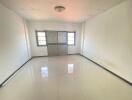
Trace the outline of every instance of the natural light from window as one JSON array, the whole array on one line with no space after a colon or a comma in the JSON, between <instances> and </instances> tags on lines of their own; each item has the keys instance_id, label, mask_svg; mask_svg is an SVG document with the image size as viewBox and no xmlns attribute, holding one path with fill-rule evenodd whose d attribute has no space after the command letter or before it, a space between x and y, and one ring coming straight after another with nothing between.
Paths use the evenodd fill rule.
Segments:
<instances>
[{"instance_id":1,"label":"natural light from window","mask_svg":"<svg viewBox=\"0 0 132 100\"><path fill-rule=\"evenodd\" d=\"M45 46L46 44L46 36L45 32L37 32L37 42L38 46Z\"/></svg>"},{"instance_id":2,"label":"natural light from window","mask_svg":"<svg viewBox=\"0 0 132 100\"><path fill-rule=\"evenodd\" d=\"M75 33L73 32L69 33L68 34L68 45L75 45Z\"/></svg>"},{"instance_id":3,"label":"natural light from window","mask_svg":"<svg viewBox=\"0 0 132 100\"><path fill-rule=\"evenodd\" d=\"M74 72L74 64L68 64L68 73L71 74Z\"/></svg>"},{"instance_id":4,"label":"natural light from window","mask_svg":"<svg viewBox=\"0 0 132 100\"><path fill-rule=\"evenodd\" d=\"M48 67L41 67L41 73L42 77L46 78L47 76L48 78Z\"/></svg>"}]
</instances>

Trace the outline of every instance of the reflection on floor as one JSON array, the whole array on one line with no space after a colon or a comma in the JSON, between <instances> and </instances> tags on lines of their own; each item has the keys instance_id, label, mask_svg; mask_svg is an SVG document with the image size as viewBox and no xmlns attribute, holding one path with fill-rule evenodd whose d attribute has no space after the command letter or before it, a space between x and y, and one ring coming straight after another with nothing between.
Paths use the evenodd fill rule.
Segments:
<instances>
[{"instance_id":1,"label":"reflection on floor","mask_svg":"<svg viewBox=\"0 0 132 100\"><path fill-rule=\"evenodd\" d=\"M132 87L126 83L109 73L104 70L91 62L80 56L75 55L73 56L63 56L53 57L35 58L33 59L20 70L13 79L10 80L4 87L0 89L0 100L132 100Z\"/></svg>"}]
</instances>

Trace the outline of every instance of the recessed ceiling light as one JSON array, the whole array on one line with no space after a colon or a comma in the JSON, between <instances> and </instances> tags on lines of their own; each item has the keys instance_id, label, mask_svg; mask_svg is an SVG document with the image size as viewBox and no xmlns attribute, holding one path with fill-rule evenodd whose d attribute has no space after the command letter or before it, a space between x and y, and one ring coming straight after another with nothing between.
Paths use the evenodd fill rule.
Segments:
<instances>
[{"instance_id":1,"label":"recessed ceiling light","mask_svg":"<svg viewBox=\"0 0 132 100\"><path fill-rule=\"evenodd\" d=\"M55 6L54 10L55 8L55 11L60 12L64 11L66 8L63 6Z\"/></svg>"}]
</instances>

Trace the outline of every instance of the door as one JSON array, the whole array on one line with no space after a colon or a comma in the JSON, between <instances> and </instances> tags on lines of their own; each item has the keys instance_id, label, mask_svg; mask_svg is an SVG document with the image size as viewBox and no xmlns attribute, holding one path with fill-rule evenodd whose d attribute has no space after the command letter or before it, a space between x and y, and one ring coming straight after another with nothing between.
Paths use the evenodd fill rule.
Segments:
<instances>
[{"instance_id":1,"label":"door","mask_svg":"<svg viewBox=\"0 0 132 100\"><path fill-rule=\"evenodd\" d=\"M58 54L58 45L57 47L58 39L58 33L54 31L48 31L46 32L47 38L47 46L48 52L48 56L57 56Z\"/></svg>"},{"instance_id":2,"label":"door","mask_svg":"<svg viewBox=\"0 0 132 100\"><path fill-rule=\"evenodd\" d=\"M58 32L58 55L61 55L59 56L63 55L67 55L68 51L67 38L67 32Z\"/></svg>"},{"instance_id":3,"label":"door","mask_svg":"<svg viewBox=\"0 0 132 100\"><path fill-rule=\"evenodd\" d=\"M57 56L66 55L68 53L67 38L67 32L62 32L52 31L48 31L46 32L47 36L47 42L48 52L48 56Z\"/></svg>"}]
</instances>

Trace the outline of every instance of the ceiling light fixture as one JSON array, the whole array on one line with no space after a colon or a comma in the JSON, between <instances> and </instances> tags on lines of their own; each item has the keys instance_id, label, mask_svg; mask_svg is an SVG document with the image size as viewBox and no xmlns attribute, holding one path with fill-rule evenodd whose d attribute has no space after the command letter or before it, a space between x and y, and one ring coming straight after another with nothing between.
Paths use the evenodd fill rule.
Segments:
<instances>
[{"instance_id":1,"label":"ceiling light fixture","mask_svg":"<svg viewBox=\"0 0 132 100\"><path fill-rule=\"evenodd\" d=\"M66 8L63 6L55 6L54 10L55 8L55 11L60 12L64 11Z\"/></svg>"}]
</instances>

